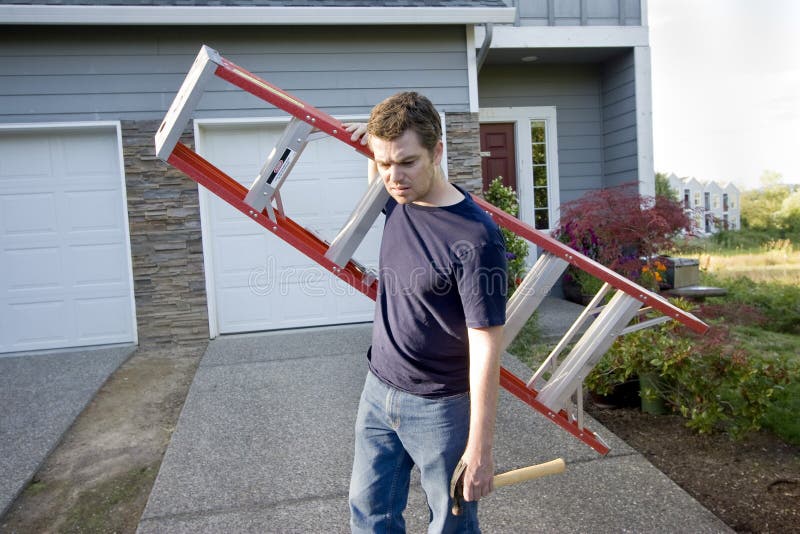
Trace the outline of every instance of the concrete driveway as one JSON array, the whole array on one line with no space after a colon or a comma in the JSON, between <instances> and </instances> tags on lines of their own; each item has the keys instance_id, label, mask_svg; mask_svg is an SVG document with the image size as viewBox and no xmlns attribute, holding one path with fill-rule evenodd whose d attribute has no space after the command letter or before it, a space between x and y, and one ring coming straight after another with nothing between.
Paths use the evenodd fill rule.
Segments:
<instances>
[{"instance_id":1,"label":"concrete driveway","mask_svg":"<svg viewBox=\"0 0 800 534\"><path fill-rule=\"evenodd\" d=\"M0 517L26 486L48 455L57 445L66 431L109 377L137 348L129 345L0 356Z\"/></svg>"},{"instance_id":2,"label":"concrete driveway","mask_svg":"<svg viewBox=\"0 0 800 534\"><path fill-rule=\"evenodd\" d=\"M355 412L366 371L365 352L369 344L371 326L365 325L226 337L212 340L202 360L141 521L138 533L255 532L349 532L347 496L352 455ZM500 489L481 502L480 517L483 532L584 532L603 533L638 532L732 532L723 523L627 445L591 419L586 424L609 442L613 451L604 458L503 390L498 411L495 457L499 472L561 457L567 461L567 473ZM418 479L414 477L406 516L409 533L426 531L427 509ZM503 360L506 367L527 379L531 371L510 355Z\"/></svg>"}]
</instances>

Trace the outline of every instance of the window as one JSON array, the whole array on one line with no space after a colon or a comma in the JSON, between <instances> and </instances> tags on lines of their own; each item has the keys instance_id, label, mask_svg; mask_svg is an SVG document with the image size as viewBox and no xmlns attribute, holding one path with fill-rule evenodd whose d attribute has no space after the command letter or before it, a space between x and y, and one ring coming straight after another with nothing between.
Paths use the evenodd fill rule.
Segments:
<instances>
[{"instance_id":1,"label":"window","mask_svg":"<svg viewBox=\"0 0 800 534\"><path fill-rule=\"evenodd\" d=\"M718 210L720 206L720 200L719 195L715 194L713 195L712 196L712 207L714 210Z\"/></svg>"},{"instance_id":2,"label":"window","mask_svg":"<svg viewBox=\"0 0 800 534\"><path fill-rule=\"evenodd\" d=\"M694 206L695 208L700 207L701 203L701 196L700 192L695 192L694 195Z\"/></svg>"},{"instance_id":3,"label":"window","mask_svg":"<svg viewBox=\"0 0 800 534\"><path fill-rule=\"evenodd\" d=\"M549 215L548 186L546 134L546 125L545 121L531 121L531 141L533 176L534 208L534 220L536 229L544 230L550 227Z\"/></svg>"},{"instance_id":4,"label":"window","mask_svg":"<svg viewBox=\"0 0 800 534\"><path fill-rule=\"evenodd\" d=\"M724 193L723 196L723 211L727 212L729 209L729 198L727 193Z\"/></svg>"},{"instance_id":5,"label":"window","mask_svg":"<svg viewBox=\"0 0 800 534\"><path fill-rule=\"evenodd\" d=\"M688 189L684 189L684 197L683 199L684 209L689 209L691 208L690 201L690 190Z\"/></svg>"}]
</instances>

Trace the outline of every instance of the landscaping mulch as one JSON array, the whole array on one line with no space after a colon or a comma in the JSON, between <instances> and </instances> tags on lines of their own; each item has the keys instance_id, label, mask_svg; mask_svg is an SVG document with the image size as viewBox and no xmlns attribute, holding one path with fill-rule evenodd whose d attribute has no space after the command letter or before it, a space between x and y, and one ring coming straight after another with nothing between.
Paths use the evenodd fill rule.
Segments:
<instances>
[{"instance_id":1,"label":"landscaping mulch","mask_svg":"<svg viewBox=\"0 0 800 534\"><path fill-rule=\"evenodd\" d=\"M724 434L698 434L686 427L684 419L677 415L652 415L643 413L637 408L602 408L589 404L586 410L609 429L642 454L654 465L738 533L800 533L800 447L788 445L773 435L764 431L751 434L739 442Z\"/></svg>"}]
</instances>

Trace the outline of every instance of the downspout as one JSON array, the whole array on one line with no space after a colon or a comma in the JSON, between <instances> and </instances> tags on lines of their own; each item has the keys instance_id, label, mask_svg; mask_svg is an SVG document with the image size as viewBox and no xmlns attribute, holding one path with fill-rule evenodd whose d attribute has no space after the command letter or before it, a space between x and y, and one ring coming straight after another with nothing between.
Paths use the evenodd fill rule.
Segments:
<instances>
[{"instance_id":1,"label":"downspout","mask_svg":"<svg viewBox=\"0 0 800 534\"><path fill-rule=\"evenodd\" d=\"M479 73L483 65L489 52L491 45L493 33L493 23L485 23L485 34L484 41L478 53L477 60L477 70Z\"/></svg>"}]
</instances>

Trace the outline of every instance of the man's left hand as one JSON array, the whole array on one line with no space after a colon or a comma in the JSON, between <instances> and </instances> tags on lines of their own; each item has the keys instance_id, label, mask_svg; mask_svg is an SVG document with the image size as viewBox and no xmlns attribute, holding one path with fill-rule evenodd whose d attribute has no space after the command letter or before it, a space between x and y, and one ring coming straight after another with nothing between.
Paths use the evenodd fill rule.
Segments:
<instances>
[{"instance_id":1,"label":"man's left hand","mask_svg":"<svg viewBox=\"0 0 800 534\"><path fill-rule=\"evenodd\" d=\"M463 497L465 501L476 501L488 495L493 491L494 465L493 457L491 453L482 455L478 454L473 455L465 451L462 461L466 464L463 479Z\"/></svg>"}]
</instances>

